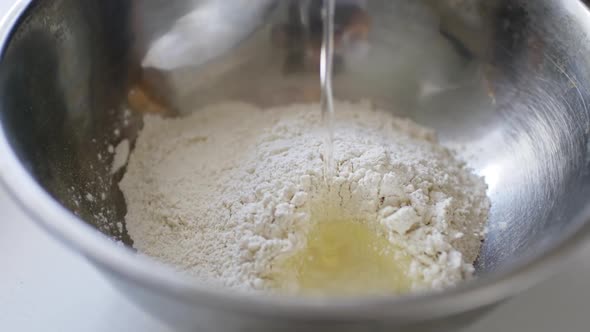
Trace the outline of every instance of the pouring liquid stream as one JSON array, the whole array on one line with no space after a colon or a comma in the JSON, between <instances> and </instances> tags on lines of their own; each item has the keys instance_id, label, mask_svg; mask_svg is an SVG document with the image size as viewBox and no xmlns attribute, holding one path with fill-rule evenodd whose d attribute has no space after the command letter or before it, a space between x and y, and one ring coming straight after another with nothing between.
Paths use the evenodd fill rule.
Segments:
<instances>
[{"instance_id":1,"label":"pouring liquid stream","mask_svg":"<svg viewBox=\"0 0 590 332\"><path fill-rule=\"evenodd\" d=\"M335 0L324 0L322 13L323 19L323 36L321 52L320 67L321 99L321 115L324 138L324 178L327 184L333 178L335 170L333 151L334 131L334 113L332 83L333 67L334 45L334 24Z\"/></svg>"}]
</instances>

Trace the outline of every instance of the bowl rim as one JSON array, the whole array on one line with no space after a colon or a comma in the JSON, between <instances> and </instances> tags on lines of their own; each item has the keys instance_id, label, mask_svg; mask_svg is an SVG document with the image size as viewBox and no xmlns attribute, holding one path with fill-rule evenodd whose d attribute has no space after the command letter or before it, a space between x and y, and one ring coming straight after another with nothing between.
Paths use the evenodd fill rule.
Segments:
<instances>
[{"instance_id":1,"label":"bowl rim","mask_svg":"<svg viewBox=\"0 0 590 332\"><path fill-rule=\"evenodd\" d=\"M59 240L117 278L129 281L147 290L183 301L188 305L216 307L224 310L267 317L314 320L336 319L349 321L382 319L402 321L419 321L467 312L492 304L526 289L556 271L566 260L590 235L590 205L575 217L574 225L551 247L545 251L518 258L506 268L461 284L456 287L438 292L433 291L394 297L383 296L314 298L238 293L209 287L150 260L138 256L128 249L117 245L103 234L87 224L53 199L28 173L10 146L3 127L0 122L0 189L4 188L26 215ZM0 20L0 66L12 34L36 0L13 0L13 4ZM574 4L582 5L578 0L567 0Z\"/></svg>"}]
</instances>

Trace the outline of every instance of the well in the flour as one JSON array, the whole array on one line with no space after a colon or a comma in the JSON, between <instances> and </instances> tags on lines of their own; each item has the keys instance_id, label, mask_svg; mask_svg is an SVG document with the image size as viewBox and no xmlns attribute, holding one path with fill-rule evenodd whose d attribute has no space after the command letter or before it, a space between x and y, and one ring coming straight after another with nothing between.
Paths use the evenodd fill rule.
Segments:
<instances>
[{"instance_id":1,"label":"well in the flour","mask_svg":"<svg viewBox=\"0 0 590 332\"><path fill-rule=\"evenodd\" d=\"M440 289L451 286L472 276L490 206L483 179L475 175L450 151L437 142L433 131L384 111L375 110L367 103L338 103L334 121L334 172L331 181L325 182L322 157L324 142L318 105L293 105L270 109L263 109L240 103L228 103L210 106L183 118L165 118L149 115L144 118L144 127L137 140L124 176L120 184L127 203L126 225L135 247L141 253L168 264L209 284L241 290L323 294L397 293L425 289Z\"/></svg>"},{"instance_id":2,"label":"well in the flour","mask_svg":"<svg viewBox=\"0 0 590 332\"><path fill-rule=\"evenodd\" d=\"M317 220L306 236L306 242L305 246L283 257L279 257L273 262L271 271L268 277L276 288L288 293L324 294L337 295L379 294L386 292L395 294L407 292L412 289L413 283L409 274L411 258L400 248L389 242L386 238L368 226L366 222L358 220L336 219Z\"/></svg>"}]
</instances>

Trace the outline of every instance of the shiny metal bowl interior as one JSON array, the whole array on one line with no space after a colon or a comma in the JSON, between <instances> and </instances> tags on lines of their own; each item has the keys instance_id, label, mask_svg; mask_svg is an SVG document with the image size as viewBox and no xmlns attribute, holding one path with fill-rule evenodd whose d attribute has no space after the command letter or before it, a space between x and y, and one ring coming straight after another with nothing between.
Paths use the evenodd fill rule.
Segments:
<instances>
[{"instance_id":1,"label":"shiny metal bowl interior","mask_svg":"<svg viewBox=\"0 0 590 332\"><path fill-rule=\"evenodd\" d=\"M438 130L441 141L455 149L479 175L486 176L492 207L488 230L477 266L479 276L514 273L514 268L540 258L571 240L572 234L586 232L590 191L589 41L590 15L580 1L529 1L374 0L351 2L371 18L371 27L365 44L371 47L358 58L343 50L335 79L336 98L355 100L367 98L379 106ZM134 141L141 124L141 113L129 108L128 91L138 84L144 84L176 113L188 112L206 104L229 99L268 105L314 100L317 74L305 59L307 42L297 36L278 47L271 36L282 23L298 24L291 1L249 1L250 10L240 11L243 1L181 1L163 5L157 1L104 1L42 0L34 1L18 20L4 49L0 66L0 101L1 141L7 141L7 161L14 154L28 173L50 196L77 217L48 221L52 213L34 212L38 203L24 193L11 163L0 164L3 182L40 221L94 260L98 255L66 231L82 221L110 237L132 245L124 227L125 201L116 184L123 173L110 174L112 155L108 150L125 138ZM215 35L192 33L191 37L215 50L204 55L199 48L184 40L191 57L179 58L157 45L161 38L178 27L178 18L204 6L216 6L238 22L242 33L231 34L235 40L216 40ZM151 69L145 71L146 55L157 53ZM209 16L204 24L224 24Z\"/></svg>"}]
</instances>

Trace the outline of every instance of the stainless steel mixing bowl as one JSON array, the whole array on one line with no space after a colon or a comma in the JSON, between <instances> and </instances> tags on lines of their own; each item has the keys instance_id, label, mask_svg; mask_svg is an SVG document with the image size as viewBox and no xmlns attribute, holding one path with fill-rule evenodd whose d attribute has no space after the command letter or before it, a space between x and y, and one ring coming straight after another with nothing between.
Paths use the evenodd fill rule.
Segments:
<instances>
[{"instance_id":1,"label":"stainless steel mixing bowl","mask_svg":"<svg viewBox=\"0 0 590 332\"><path fill-rule=\"evenodd\" d=\"M399 297L316 299L237 294L210 288L134 254L124 226L125 202L116 185L123 171L111 174L112 148L125 138L133 142L141 123L142 109L168 109L170 114L191 111L201 105L231 98L266 105L317 99L317 42L319 9L310 1L132 1L18 0L1 24L0 103L0 180L30 216L51 233L90 260L126 294L145 309L180 329L235 331L335 330L442 331L467 323L489 307L539 281L558 266L590 231L590 114L588 108L590 101L590 14L582 2L575 0L504 0L340 1L337 10L338 49L335 88L337 99L368 98L377 105L438 129L442 143L455 147L472 168L487 179L492 206L488 232L477 265L478 278L443 292Z\"/></svg>"}]
</instances>

